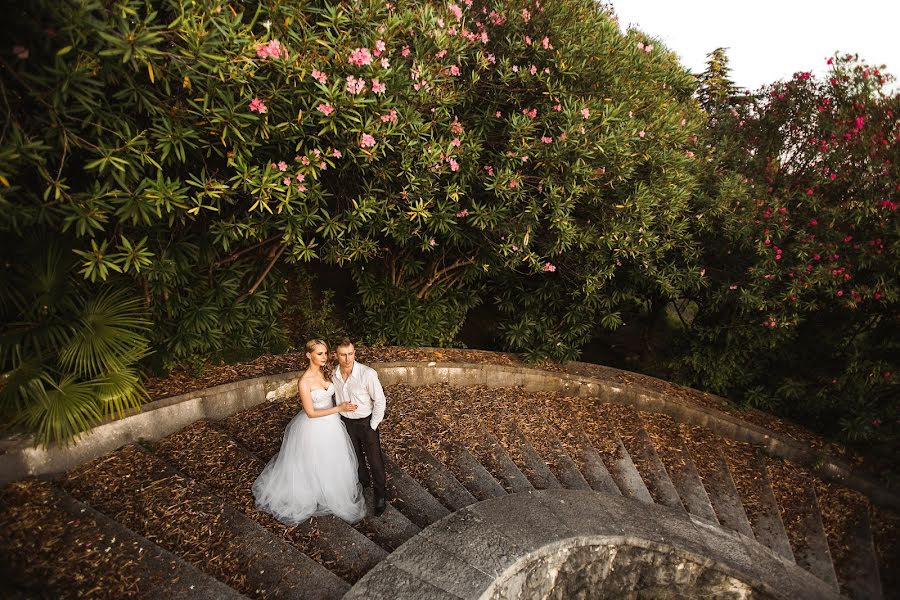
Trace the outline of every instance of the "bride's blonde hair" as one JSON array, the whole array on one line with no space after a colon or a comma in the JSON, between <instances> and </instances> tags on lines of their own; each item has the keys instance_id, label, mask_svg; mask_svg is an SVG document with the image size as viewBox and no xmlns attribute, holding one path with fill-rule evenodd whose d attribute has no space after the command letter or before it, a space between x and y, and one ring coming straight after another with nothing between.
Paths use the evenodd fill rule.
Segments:
<instances>
[{"instance_id":1,"label":"bride's blonde hair","mask_svg":"<svg viewBox=\"0 0 900 600\"><path fill-rule=\"evenodd\" d=\"M315 348L319 345L324 346L328 351L328 344L320 339L311 339L306 342L305 347L306 354L313 352ZM323 375L327 375L328 371L328 367L327 363L321 369ZM307 363L306 368L308 368L311 364L307 355Z\"/></svg>"}]
</instances>

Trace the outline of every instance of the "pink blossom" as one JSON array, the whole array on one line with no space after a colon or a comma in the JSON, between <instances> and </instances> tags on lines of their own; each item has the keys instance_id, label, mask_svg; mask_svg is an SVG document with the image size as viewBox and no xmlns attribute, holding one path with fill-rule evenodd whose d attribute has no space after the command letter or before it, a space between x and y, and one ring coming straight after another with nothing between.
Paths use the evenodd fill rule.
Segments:
<instances>
[{"instance_id":1,"label":"pink blossom","mask_svg":"<svg viewBox=\"0 0 900 600\"><path fill-rule=\"evenodd\" d=\"M386 43L380 39L375 42L374 56L380 56L386 49Z\"/></svg>"},{"instance_id":2,"label":"pink blossom","mask_svg":"<svg viewBox=\"0 0 900 600\"><path fill-rule=\"evenodd\" d=\"M390 67L390 62L388 58L384 57L380 59L380 64L382 68L386 69Z\"/></svg>"},{"instance_id":3,"label":"pink blossom","mask_svg":"<svg viewBox=\"0 0 900 600\"><path fill-rule=\"evenodd\" d=\"M358 79L351 75L349 75L346 80L345 90L349 93L354 95L359 94L364 90L365 86L365 80L361 78Z\"/></svg>"},{"instance_id":4,"label":"pink blossom","mask_svg":"<svg viewBox=\"0 0 900 600\"><path fill-rule=\"evenodd\" d=\"M501 118L502 117L502 113L501 111L497 111L496 110L495 115L497 118ZM882 205L883 206L885 206L883 202ZM884 202L888 202L886 201L885 201Z\"/></svg>"},{"instance_id":5,"label":"pink blossom","mask_svg":"<svg viewBox=\"0 0 900 600\"><path fill-rule=\"evenodd\" d=\"M458 116L454 116L454 120L450 123L450 129L453 134L457 136L462 134L464 130L463 125L458 121Z\"/></svg>"},{"instance_id":6,"label":"pink blossom","mask_svg":"<svg viewBox=\"0 0 900 600\"><path fill-rule=\"evenodd\" d=\"M841 290L838 290L837 295L838 297L842 297L844 294L845 293Z\"/></svg>"},{"instance_id":7,"label":"pink blossom","mask_svg":"<svg viewBox=\"0 0 900 600\"><path fill-rule=\"evenodd\" d=\"M510 180L509 184L509 188L513 189L517 188L519 184L518 183L517 181L513 179L514 180Z\"/></svg>"},{"instance_id":8,"label":"pink blossom","mask_svg":"<svg viewBox=\"0 0 900 600\"><path fill-rule=\"evenodd\" d=\"M371 83L372 91L376 94L380 94L384 93L386 89L386 85L382 83L377 79L373 79Z\"/></svg>"},{"instance_id":9,"label":"pink blossom","mask_svg":"<svg viewBox=\"0 0 900 600\"><path fill-rule=\"evenodd\" d=\"M363 134L361 140L359 144L361 148L369 148L374 147L376 143L375 139L372 135L368 134Z\"/></svg>"},{"instance_id":10,"label":"pink blossom","mask_svg":"<svg viewBox=\"0 0 900 600\"><path fill-rule=\"evenodd\" d=\"M281 171L283 172L287 170L288 166L286 162L284 161L279 161L277 164L277 168Z\"/></svg>"},{"instance_id":11,"label":"pink blossom","mask_svg":"<svg viewBox=\"0 0 900 600\"><path fill-rule=\"evenodd\" d=\"M541 142L545 144L549 144L553 142L553 138L548 136L542 136L541 138Z\"/></svg>"},{"instance_id":12,"label":"pink blossom","mask_svg":"<svg viewBox=\"0 0 900 600\"><path fill-rule=\"evenodd\" d=\"M386 123L388 122L393 123L397 123L397 114L395 109L391 109L389 113L385 115L381 115L380 120Z\"/></svg>"},{"instance_id":13,"label":"pink blossom","mask_svg":"<svg viewBox=\"0 0 900 600\"><path fill-rule=\"evenodd\" d=\"M451 141L451 145L455 146L456 147L460 147L461 143L460 139L459 138L455 138Z\"/></svg>"},{"instance_id":14,"label":"pink blossom","mask_svg":"<svg viewBox=\"0 0 900 600\"><path fill-rule=\"evenodd\" d=\"M302 182L305 180L305 176L303 173L299 173L299 172L296 174L296 178L298 182Z\"/></svg>"},{"instance_id":15,"label":"pink blossom","mask_svg":"<svg viewBox=\"0 0 900 600\"><path fill-rule=\"evenodd\" d=\"M287 58L287 52L278 40L272 40L266 44L258 43L255 47L257 56L261 58Z\"/></svg>"},{"instance_id":16,"label":"pink blossom","mask_svg":"<svg viewBox=\"0 0 900 600\"><path fill-rule=\"evenodd\" d=\"M334 107L330 104L320 104L317 106L317 110L326 116L330 116L334 111Z\"/></svg>"},{"instance_id":17,"label":"pink blossom","mask_svg":"<svg viewBox=\"0 0 900 600\"><path fill-rule=\"evenodd\" d=\"M567 134L565 133L561 133L558 137L559 140L563 140L567 139Z\"/></svg>"},{"instance_id":18,"label":"pink blossom","mask_svg":"<svg viewBox=\"0 0 900 600\"><path fill-rule=\"evenodd\" d=\"M695 156L694 152L689 150L687 151L685 151L685 156L690 159L693 159Z\"/></svg>"},{"instance_id":19,"label":"pink blossom","mask_svg":"<svg viewBox=\"0 0 900 600\"><path fill-rule=\"evenodd\" d=\"M639 50L643 51L644 49L644 44L641 42L637 42L636 44L636 48Z\"/></svg>"},{"instance_id":20,"label":"pink blossom","mask_svg":"<svg viewBox=\"0 0 900 600\"><path fill-rule=\"evenodd\" d=\"M283 185L288 186L290 185L292 181L290 177L285 177L282 181Z\"/></svg>"},{"instance_id":21,"label":"pink blossom","mask_svg":"<svg viewBox=\"0 0 900 600\"><path fill-rule=\"evenodd\" d=\"M530 36L526 35L524 37L524 41L526 45L532 45L532 39Z\"/></svg>"},{"instance_id":22,"label":"pink blossom","mask_svg":"<svg viewBox=\"0 0 900 600\"><path fill-rule=\"evenodd\" d=\"M646 44L644 48L645 53L649 53L653 50L654 46L651 44Z\"/></svg>"},{"instance_id":23,"label":"pink blossom","mask_svg":"<svg viewBox=\"0 0 900 600\"><path fill-rule=\"evenodd\" d=\"M553 47L548 37L544 36L541 41L542 47L545 49L553 49Z\"/></svg>"},{"instance_id":24,"label":"pink blossom","mask_svg":"<svg viewBox=\"0 0 900 600\"><path fill-rule=\"evenodd\" d=\"M300 192L305 192L306 190L306 189L305 185L301 184L298 184L297 186L297 190Z\"/></svg>"},{"instance_id":25,"label":"pink blossom","mask_svg":"<svg viewBox=\"0 0 900 600\"><path fill-rule=\"evenodd\" d=\"M528 9L522 8L521 13L522 17L525 23L527 23L530 21L531 15Z\"/></svg>"},{"instance_id":26,"label":"pink blossom","mask_svg":"<svg viewBox=\"0 0 900 600\"><path fill-rule=\"evenodd\" d=\"M303 166L307 166L310 164L310 160L308 157L304 156L303 155L300 159L301 164L305 165Z\"/></svg>"},{"instance_id":27,"label":"pink blossom","mask_svg":"<svg viewBox=\"0 0 900 600\"><path fill-rule=\"evenodd\" d=\"M436 240L432 238L432 239L429 240L429 246L434 247L438 244L437 243Z\"/></svg>"},{"instance_id":28,"label":"pink blossom","mask_svg":"<svg viewBox=\"0 0 900 600\"><path fill-rule=\"evenodd\" d=\"M445 56L446 56L448 52L446 49L443 49L439 51L434 55L436 59L441 59Z\"/></svg>"},{"instance_id":29,"label":"pink blossom","mask_svg":"<svg viewBox=\"0 0 900 600\"><path fill-rule=\"evenodd\" d=\"M511 248L513 252L517 252L519 249L520 248L516 245L514 243L511 247Z\"/></svg>"},{"instance_id":30,"label":"pink blossom","mask_svg":"<svg viewBox=\"0 0 900 600\"><path fill-rule=\"evenodd\" d=\"M549 262L548 262L544 264L542 268L543 272L555 272L557 268L556 267L556 266Z\"/></svg>"},{"instance_id":31,"label":"pink blossom","mask_svg":"<svg viewBox=\"0 0 900 600\"><path fill-rule=\"evenodd\" d=\"M469 213L467 209L463 209L463 210L456 213L456 217L461 218L468 216Z\"/></svg>"},{"instance_id":32,"label":"pink blossom","mask_svg":"<svg viewBox=\"0 0 900 600\"><path fill-rule=\"evenodd\" d=\"M462 20L462 10L458 5L451 3L448 7L449 12L455 17L458 22Z\"/></svg>"},{"instance_id":33,"label":"pink blossom","mask_svg":"<svg viewBox=\"0 0 900 600\"><path fill-rule=\"evenodd\" d=\"M15 45L12 49L13 54L20 60L25 60L29 58L30 53L29 49L25 47L20 45Z\"/></svg>"},{"instance_id":34,"label":"pink blossom","mask_svg":"<svg viewBox=\"0 0 900 600\"><path fill-rule=\"evenodd\" d=\"M587 108L583 108L580 112L581 112L581 114L584 119L588 119L590 116L590 110Z\"/></svg>"},{"instance_id":35,"label":"pink blossom","mask_svg":"<svg viewBox=\"0 0 900 600\"><path fill-rule=\"evenodd\" d=\"M494 54L489 53L487 56L487 61L492 64L495 64L496 62L496 58Z\"/></svg>"},{"instance_id":36,"label":"pink blossom","mask_svg":"<svg viewBox=\"0 0 900 600\"><path fill-rule=\"evenodd\" d=\"M536 74L538 70L536 66L532 64L529 70L532 75L534 75Z\"/></svg>"},{"instance_id":37,"label":"pink blossom","mask_svg":"<svg viewBox=\"0 0 900 600\"><path fill-rule=\"evenodd\" d=\"M644 138L645 136L645 131L642 130L638 132L638 136L641 138Z\"/></svg>"},{"instance_id":38,"label":"pink blossom","mask_svg":"<svg viewBox=\"0 0 900 600\"><path fill-rule=\"evenodd\" d=\"M536 108L532 108L530 109L522 109L522 113L526 116L532 119L536 117L537 113L537 109Z\"/></svg>"},{"instance_id":39,"label":"pink blossom","mask_svg":"<svg viewBox=\"0 0 900 600\"><path fill-rule=\"evenodd\" d=\"M368 49L364 48L357 48L353 50L348 58L348 62L357 66L370 65L373 59L372 55Z\"/></svg>"},{"instance_id":40,"label":"pink blossom","mask_svg":"<svg viewBox=\"0 0 900 600\"><path fill-rule=\"evenodd\" d=\"M452 76L456 76L460 75L460 70L458 66L456 65L451 65L449 71Z\"/></svg>"},{"instance_id":41,"label":"pink blossom","mask_svg":"<svg viewBox=\"0 0 900 600\"><path fill-rule=\"evenodd\" d=\"M404 46L401 51L401 56L406 57L410 56L410 50L409 46Z\"/></svg>"},{"instance_id":42,"label":"pink blossom","mask_svg":"<svg viewBox=\"0 0 900 600\"><path fill-rule=\"evenodd\" d=\"M252 113L254 111L262 114L267 112L267 108L265 104L258 98L253 98L249 104L249 109Z\"/></svg>"},{"instance_id":43,"label":"pink blossom","mask_svg":"<svg viewBox=\"0 0 900 600\"><path fill-rule=\"evenodd\" d=\"M324 85L327 81L327 76L324 72L314 69L311 74L312 78L316 80L320 83Z\"/></svg>"},{"instance_id":44,"label":"pink blossom","mask_svg":"<svg viewBox=\"0 0 900 600\"><path fill-rule=\"evenodd\" d=\"M514 72L518 72L519 70L519 66L517 65L513 65L512 67L512 71Z\"/></svg>"},{"instance_id":45,"label":"pink blossom","mask_svg":"<svg viewBox=\"0 0 900 600\"><path fill-rule=\"evenodd\" d=\"M447 161L450 167L451 171L458 171L459 167L458 163L455 159L451 158Z\"/></svg>"},{"instance_id":46,"label":"pink blossom","mask_svg":"<svg viewBox=\"0 0 900 600\"><path fill-rule=\"evenodd\" d=\"M558 103L553 106L553 110L557 111L558 112L562 111L562 109L561 104Z\"/></svg>"},{"instance_id":47,"label":"pink blossom","mask_svg":"<svg viewBox=\"0 0 900 600\"><path fill-rule=\"evenodd\" d=\"M483 168L487 173L490 177L494 175L494 171L492 166L490 165L485 165Z\"/></svg>"}]
</instances>

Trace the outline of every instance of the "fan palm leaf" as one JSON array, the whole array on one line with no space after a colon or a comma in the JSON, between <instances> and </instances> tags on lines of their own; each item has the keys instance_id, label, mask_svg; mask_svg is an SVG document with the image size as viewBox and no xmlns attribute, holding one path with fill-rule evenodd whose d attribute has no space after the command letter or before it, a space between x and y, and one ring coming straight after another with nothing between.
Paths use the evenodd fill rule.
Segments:
<instances>
[{"instance_id":1,"label":"fan palm leaf","mask_svg":"<svg viewBox=\"0 0 900 600\"><path fill-rule=\"evenodd\" d=\"M123 290L105 290L86 302L69 341L62 349L59 355L60 367L86 378L92 378L111 371L119 371L147 355L149 340L142 334L150 328L150 322L141 316L142 307L138 299L130 296Z\"/></svg>"},{"instance_id":2,"label":"fan palm leaf","mask_svg":"<svg viewBox=\"0 0 900 600\"><path fill-rule=\"evenodd\" d=\"M34 432L37 443L46 446L53 442L69 442L77 435L87 430L102 418L94 388L90 382L78 381L74 376L65 376L57 381L50 373L43 372L39 377L33 378L25 385L19 387L19 391L25 396L26 402L15 420Z\"/></svg>"}]
</instances>

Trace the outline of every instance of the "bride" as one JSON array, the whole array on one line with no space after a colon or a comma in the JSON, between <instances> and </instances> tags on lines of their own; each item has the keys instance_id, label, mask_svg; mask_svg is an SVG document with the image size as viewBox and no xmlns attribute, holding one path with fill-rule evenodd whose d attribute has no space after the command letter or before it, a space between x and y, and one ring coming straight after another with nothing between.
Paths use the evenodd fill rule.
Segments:
<instances>
[{"instance_id":1,"label":"bride","mask_svg":"<svg viewBox=\"0 0 900 600\"><path fill-rule=\"evenodd\" d=\"M303 410L293 418L286 428L280 451L266 466L253 485L252 491L259 509L272 514L279 520L288 524L297 524L312 516L331 514L353 524L365 516L365 503L357 473L357 459L350 439L338 413L356 411L356 405L347 402L334 406L334 385L324 377L323 369L327 361L328 348L323 341L315 339L306 343L306 354L310 364L298 381L299 393Z\"/></svg>"}]
</instances>

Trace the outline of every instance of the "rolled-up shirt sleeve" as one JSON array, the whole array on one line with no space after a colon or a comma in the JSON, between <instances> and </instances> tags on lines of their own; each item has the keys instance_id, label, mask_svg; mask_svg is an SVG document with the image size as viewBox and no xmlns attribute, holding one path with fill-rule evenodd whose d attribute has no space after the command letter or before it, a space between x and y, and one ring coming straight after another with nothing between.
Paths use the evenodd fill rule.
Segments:
<instances>
[{"instance_id":1,"label":"rolled-up shirt sleeve","mask_svg":"<svg viewBox=\"0 0 900 600\"><path fill-rule=\"evenodd\" d=\"M384 418L386 409L386 399L383 388L381 384L376 371L372 368L369 372L366 384L367 391L373 402L370 424L373 430L377 430L380 423Z\"/></svg>"}]
</instances>

